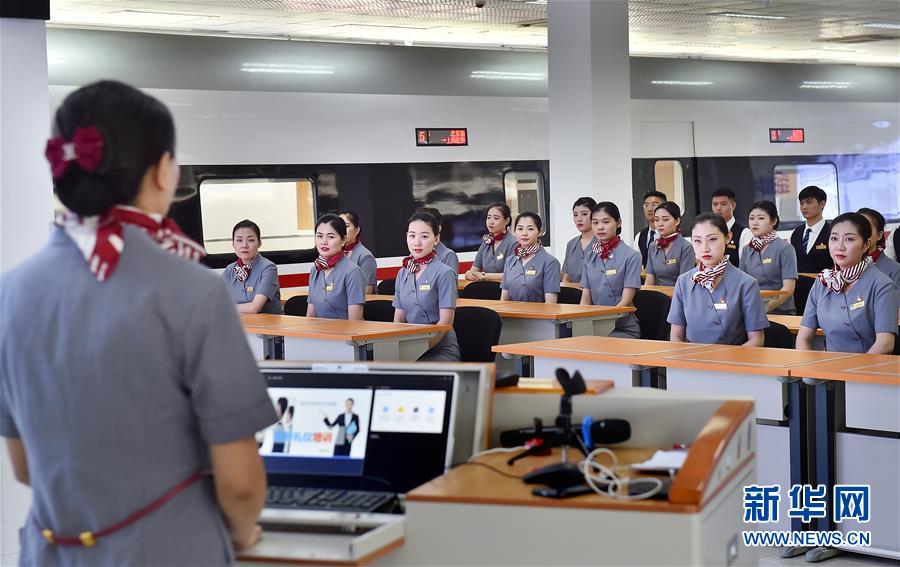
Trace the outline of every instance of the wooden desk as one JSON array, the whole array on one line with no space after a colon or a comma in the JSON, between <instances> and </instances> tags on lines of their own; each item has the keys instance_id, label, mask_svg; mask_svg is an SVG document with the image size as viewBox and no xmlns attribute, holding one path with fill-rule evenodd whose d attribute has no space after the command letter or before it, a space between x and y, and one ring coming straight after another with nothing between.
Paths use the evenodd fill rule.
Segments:
<instances>
[{"instance_id":1,"label":"wooden desk","mask_svg":"<svg viewBox=\"0 0 900 567\"><path fill-rule=\"evenodd\" d=\"M283 305L290 299L296 296L308 296L309 292L309 288L306 286L301 287L297 287L287 288L281 289L281 301Z\"/></svg>"},{"instance_id":2,"label":"wooden desk","mask_svg":"<svg viewBox=\"0 0 900 567\"><path fill-rule=\"evenodd\" d=\"M458 280L458 290L462 290L466 288L470 284L475 282L473 282L462 278ZM580 284L572 282L562 282L559 284L563 287L569 287L577 289L581 289Z\"/></svg>"},{"instance_id":3,"label":"wooden desk","mask_svg":"<svg viewBox=\"0 0 900 567\"><path fill-rule=\"evenodd\" d=\"M505 387L496 389L494 393L513 394L521 393L534 394L548 394L563 395L563 390L556 379L530 378L521 378L516 386ZM613 380L586 380L587 389L584 395L600 395L612 389L615 384Z\"/></svg>"},{"instance_id":4,"label":"wooden desk","mask_svg":"<svg viewBox=\"0 0 900 567\"><path fill-rule=\"evenodd\" d=\"M415 360L427 351L428 340L440 332L450 330L450 326L401 324L367 321L352 321L265 314L241 315L241 321L251 346L255 352L260 353L260 334L265 338L284 336L284 351L286 360L344 361L349 360Z\"/></svg>"},{"instance_id":5,"label":"wooden desk","mask_svg":"<svg viewBox=\"0 0 900 567\"><path fill-rule=\"evenodd\" d=\"M671 298L674 294L674 286L643 285L640 290L655 291L664 294ZM784 294L779 290L760 290L760 294L762 298L768 301Z\"/></svg>"}]
</instances>

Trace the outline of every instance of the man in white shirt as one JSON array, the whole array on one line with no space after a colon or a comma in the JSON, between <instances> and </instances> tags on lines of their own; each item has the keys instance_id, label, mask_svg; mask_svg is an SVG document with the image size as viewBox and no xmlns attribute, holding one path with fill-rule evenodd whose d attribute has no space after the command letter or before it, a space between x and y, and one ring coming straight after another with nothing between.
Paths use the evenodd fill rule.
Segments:
<instances>
[{"instance_id":1,"label":"man in white shirt","mask_svg":"<svg viewBox=\"0 0 900 567\"><path fill-rule=\"evenodd\" d=\"M827 195L824 190L816 186L806 186L798 195L801 213L806 222L793 230L790 240L797 254L798 272L803 273L818 273L827 268L833 267L833 262L828 251L828 240L830 233L829 223L822 217L827 201Z\"/></svg>"},{"instance_id":2,"label":"man in white shirt","mask_svg":"<svg viewBox=\"0 0 900 567\"><path fill-rule=\"evenodd\" d=\"M723 217L732 236L731 240L726 245L726 252L731 262L735 267L739 267L740 256L745 246L749 243L752 238L752 233L744 226L736 221L734 217L734 211L736 208L736 200L734 192L730 189L726 188L720 188L713 192L712 199L712 212Z\"/></svg>"},{"instance_id":3,"label":"man in white shirt","mask_svg":"<svg viewBox=\"0 0 900 567\"><path fill-rule=\"evenodd\" d=\"M649 246L656 239L656 232L654 229L654 214L656 207L667 201L667 197L664 193L654 190L645 193L643 200L643 209L648 226L643 229L634 235L634 241L636 248L640 251L642 258L642 267L646 266Z\"/></svg>"}]
</instances>

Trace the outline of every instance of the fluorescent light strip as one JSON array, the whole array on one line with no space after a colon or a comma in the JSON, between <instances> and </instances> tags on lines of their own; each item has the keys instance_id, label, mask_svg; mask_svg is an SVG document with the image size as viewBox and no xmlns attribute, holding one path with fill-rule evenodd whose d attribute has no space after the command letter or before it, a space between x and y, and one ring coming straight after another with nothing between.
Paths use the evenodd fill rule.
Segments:
<instances>
[{"instance_id":1,"label":"fluorescent light strip","mask_svg":"<svg viewBox=\"0 0 900 567\"><path fill-rule=\"evenodd\" d=\"M900 23L876 22L871 23L861 24L864 27L888 29L900 30Z\"/></svg>"},{"instance_id":2,"label":"fluorescent light strip","mask_svg":"<svg viewBox=\"0 0 900 567\"><path fill-rule=\"evenodd\" d=\"M709 81L679 81L659 80L655 80L650 83L656 85L668 85L691 86L706 86L714 84L713 82Z\"/></svg>"},{"instance_id":3,"label":"fluorescent light strip","mask_svg":"<svg viewBox=\"0 0 900 567\"><path fill-rule=\"evenodd\" d=\"M470 78L489 80L514 80L537 81L544 81L547 75L540 73L528 73L510 72L488 71L474 71L470 74Z\"/></svg>"},{"instance_id":4,"label":"fluorescent light strip","mask_svg":"<svg viewBox=\"0 0 900 567\"><path fill-rule=\"evenodd\" d=\"M851 87L853 83L840 81L805 81L798 87L802 89L846 89Z\"/></svg>"},{"instance_id":5,"label":"fluorescent light strip","mask_svg":"<svg viewBox=\"0 0 900 567\"><path fill-rule=\"evenodd\" d=\"M243 63L241 67L241 72L256 73L293 74L307 74L330 75L335 73L334 67L328 66L287 64L267 63Z\"/></svg>"},{"instance_id":6,"label":"fluorescent light strip","mask_svg":"<svg viewBox=\"0 0 900 567\"><path fill-rule=\"evenodd\" d=\"M786 19L786 16L760 15L761 14L735 13L721 13L720 16L740 18L754 19L775 20L781 20Z\"/></svg>"}]
</instances>

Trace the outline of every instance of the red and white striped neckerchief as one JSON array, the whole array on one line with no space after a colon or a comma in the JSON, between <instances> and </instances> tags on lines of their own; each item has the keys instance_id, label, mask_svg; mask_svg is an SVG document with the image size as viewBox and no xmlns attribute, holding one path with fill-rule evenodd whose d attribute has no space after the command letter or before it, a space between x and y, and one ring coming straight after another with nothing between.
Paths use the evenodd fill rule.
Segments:
<instances>
[{"instance_id":1,"label":"red and white striped neckerchief","mask_svg":"<svg viewBox=\"0 0 900 567\"><path fill-rule=\"evenodd\" d=\"M250 263L245 264L241 258L238 258L234 269L234 273L236 278L241 282L245 282L249 276L252 268L252 264L253 260L250 261Z\"/></svg>"},{"instance_id":2,"label":"red and white striped neckerchief","mask_svg":"<svg viewBox=\"0 0 900 567\"><path fill-rule=\"evenodd\" d=\"M505 238L506 232L505 230L497 234L493 234L491 233L483 235L482 239L484 243L488 245L492 245L497 242L501 241Z\"/></svg>"},{"instance_id":3,"label":"red and white striped neckerchief","mask_svg":"<svg viewBox=\"0 0 900 567\"><path fill-rule=\"evenodd\" d=\"M350 256L352 251L357 245L361 243L362 239L358 237L351 243L345 244L342 248L343 252L345 256Z\"/></svg>"},{"instance_id":4,"label":"red and white striped neckerchief","mask_svg":"<svg viewBox=\"0 0 900 567\"><path fill-rule=\"evenodd\" d=\"M612 252L618 245L621 241L621 239L618 235L606 242L601 241L595 242L592 246L592 250L599 255L602 260L606 260L611 256Z\"/></svg>"},{"instance_id":5,"label":"red and white striped neckerchief","mask_svg":"<svg viewBox=\"0 0 900 567\"><path fill-rule=\"evenodd\" d=\"M404 268L408 269L413 274L417 273L423 266L428 264L436 257L436 253L433 250L432 252L420 258L415 258L412 256L408 256L404 259L402 264Z\"/></svg>"},{"instance_id":6,"label":"red and white striped neckerchief","mask_svg":"<svg viewBox=\"0 0 900 567\"><path fill-rule=\"evenodd\" d=\"M655 240L655 244L657 248L662 249L666 249L679 235L678 231L666 237L659 237Z\"/></svg>"},{"instance_id":7,"label":"red and white striped neckerchief","mask_svg":"<svg viewBox=\"0 0 900 567\"><path fill-rule=\"evenodd\" d=\"M720 263L713 267L708 267L701 263L698 270L692 277L693 282L700 285L711 291L712 291L715 280L724 273L729 263L729 257L727 254Z\"/></svg>"},{"instance_id":8,"label":"red and white striped neckerchief","mask_svg":"<svg viewBox=\"0 0 900 567\"><path fill-rule=\"evenodd\" d=\"M343 254L339 253L334 255L329 258L326 258L321 255L320 254L314 263L317 271L321 271L329 269L334 268L339 261L344 258Z\"/></svg>"},{"instance_id":9,"label":"red and white striped neckerchief","mask_svg":"<svg viewBox=\"0 0 900 567\"><path fill-rule=\"evenodd\" d=\"M178 256L194 261L199 261L207 254L202 246L183 234L176 222L169 218L149 214L135 207L117 205L100 215L85 217L72 213L61 215L56 219L56 224L62 228L73 241L85 257L91 271L100 282L107 280L114 272L124 248L124 228L126 224L138 227L159 244L161 248Z\"/></svg>"},{"instance_id":10,"label":"red and white striped neckerchief","mask_svg":"<svg viewBox=\"0 0 900 567\"><path fill-rule=\"evenodd\" d=\"M858 280L869 265L874 263L871 258L867 256L860 262L844 270L839 269L836 265L834 269L826 269L819 273L818 280L830 291L841 294L846 286Z\"/></svg>"},{"instance_id":11,"label":"red and white striped neckerchief","mask_svg":"<svg viewBox=\"0 0 900 567\"><path fill-rule=\"evenodd\" d=\"M524 248L518 244L514 250L514 255L520 258L524 259L529 257L537 253L542 247L540 243L535 244Z\"/></svg>"},{"instance_id":12,"label":"red and white striped neckerchief","mask_svg":"<svg viewBox=\"0 0 900 567\"><path fill-rule=\"evenodd\" d=\"M777 232L773 231L766 235L761 238L754 236L750 239L749 246L758 252L760 252L768 245L775 241L778 237Z\"/></svg>"},{"instance_id":13,"label":"red and white striped neckerchief","mask_svg":"<svg viewBox=\"0 0 900 567\"><path fill-rule=\"evenodd\" d=\"M873 262L877 262L882 253L884 252L885 248L882 246L877 246L876 249L869 254Z\"/></svg>"}]
</instances>

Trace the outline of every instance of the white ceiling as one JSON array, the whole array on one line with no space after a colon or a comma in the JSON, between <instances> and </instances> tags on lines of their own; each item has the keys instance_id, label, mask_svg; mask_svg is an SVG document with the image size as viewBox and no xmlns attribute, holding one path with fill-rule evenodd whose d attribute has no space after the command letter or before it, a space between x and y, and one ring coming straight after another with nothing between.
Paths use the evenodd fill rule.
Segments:
<instances>
[{"instance_id":1,"label":"white ceiling","mask_svg":"<svg viewBox=\"0 0 900 567\"><path fill-rule=\"evenodd\" d=\"M541 0L486 0L484 8L475 8L475 0L51 0L51 26L55 26L286 39L416 45L544 50L547 46L547 4ZM900 66L900 0L630 0L629 5L631 55L694 58L818 62ZM746 16L769 16L762 20Z\"/></svg>"}]
</instances>

